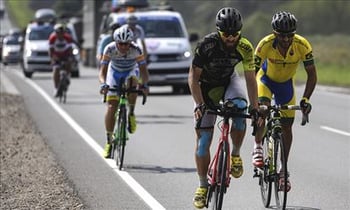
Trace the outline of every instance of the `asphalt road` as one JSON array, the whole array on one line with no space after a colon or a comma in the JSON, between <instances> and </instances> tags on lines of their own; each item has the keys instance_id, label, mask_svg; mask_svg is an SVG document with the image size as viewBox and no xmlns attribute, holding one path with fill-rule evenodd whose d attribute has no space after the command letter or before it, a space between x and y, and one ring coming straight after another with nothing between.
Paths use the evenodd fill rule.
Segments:
<instances>
[{"instance_id":1,"label":"asphalt road","mask_svg":"<svg viewBox=\"0 0 350 210\"><path fill-rule=\"evenodd\" d=\"M198 182L194 161L194 133L192 123L192 99L190 95L172 95L169 87L151 87L151 92L146 105L142 106L139 99L136 111L138 125L137 132L130 136L125 157L125 168L123 172L118 171L113 161L107 161L101 157L105 136L103 121L105 107L98 92L97 69L82 68L80 78L73 78L68 95L67 104L59 104L53 97L51 73L35 73L32 79L24 79L19 66L1 66L2 70L23 96L28 110L62 166L66 169L70 179L87 205L92 209L192 209L192 197ZM325 87L318 87L311 100L313 108L309 124L305 127L299 126L300 118L298 114L294 128L294 142L289 163L292 185L292 189L288 196L288 209L336 209L342 210L349 209L350 185L350 110L350 92L343 93L329 92ZM251 129L249 128L241 152L244 163L244 175L239 179L232 179L224 203L224 209L263 209L257 180L253 179L253 168L250 162L253 139L250 135ZM302 87L297 87L298 98L301 97Z\"/></svg>"}]
</instances>

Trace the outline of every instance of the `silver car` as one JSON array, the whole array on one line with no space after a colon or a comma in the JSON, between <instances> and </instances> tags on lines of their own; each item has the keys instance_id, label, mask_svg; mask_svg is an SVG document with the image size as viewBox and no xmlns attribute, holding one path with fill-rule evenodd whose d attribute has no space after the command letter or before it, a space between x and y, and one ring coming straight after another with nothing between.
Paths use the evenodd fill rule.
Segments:
<instances>
[{"instance_id":1,"label":"silver car","mask_svg":"<svg viewBox=\"0 0 350 210\"><path fill-rule=\"evenodd\" d=\"M19 63L21 58L21 40L16 36L8 35L3 39L2 54L2 61L4 65L11 64L9 63L15 64Z\"/></svg>"}]
</instances>

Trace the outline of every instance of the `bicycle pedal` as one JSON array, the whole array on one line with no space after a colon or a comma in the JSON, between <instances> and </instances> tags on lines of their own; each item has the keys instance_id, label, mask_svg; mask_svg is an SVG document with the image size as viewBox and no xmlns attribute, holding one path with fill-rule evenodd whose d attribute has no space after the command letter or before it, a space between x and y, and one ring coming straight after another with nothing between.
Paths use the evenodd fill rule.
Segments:
<instances>
[{"instance_id":1,"label":"bicycle pedal","mask_svg":"<svg viewBox=\"0 0 350 210\"><path fill-rule=\"evenodd\" d=\"M253 178L259 177L262 175L259 173L259 169L255 168L254 169L254 173Z\"/></svg>"}]
</instances>

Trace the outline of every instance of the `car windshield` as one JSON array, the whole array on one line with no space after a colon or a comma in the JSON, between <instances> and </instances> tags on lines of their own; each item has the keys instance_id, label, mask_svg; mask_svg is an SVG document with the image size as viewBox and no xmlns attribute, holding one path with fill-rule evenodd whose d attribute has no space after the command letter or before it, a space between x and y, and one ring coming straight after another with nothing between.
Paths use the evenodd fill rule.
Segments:
<instances>
[{"instance_id":1,"label":"car windshield","mask_svg":"<svg viewBox=\"0 0 350 210\"><path fill-rule=\"evenodd\" d=\"M20 44L18 38L12 37L4 39L4 44L9 45L19 45Z\"/></svg>"},{"instance_id":2,"label":"car windshield","mask_svg":"<svg viewBox=\"0 0 350 210\"><path fill-rule=\"evenodd\" d=\"M153 17L149 17L143 16L144 17L139 17L138 21L137 25L138 24L142 27L145 32L145 37L148 38L157 37L157 38L161 37L168 38L181 38L185 37L185 36L178 18L174 17L160 16ZM121 20L117 21L119 22L125 23L125 20Z\"/></svg>"},{"instance_id":3,"label":"car windshield","mask_svg":"<svg viewBox=\"0 0 350 210\"><path fill-rule=\"evenodd\" d=\"M48 39L50 35L53 31L53 27L47 27L43 28L40 28L40 30L38 29L31 30L29 34L29 40L48 40Z\"/></svg>"}]
</instances>

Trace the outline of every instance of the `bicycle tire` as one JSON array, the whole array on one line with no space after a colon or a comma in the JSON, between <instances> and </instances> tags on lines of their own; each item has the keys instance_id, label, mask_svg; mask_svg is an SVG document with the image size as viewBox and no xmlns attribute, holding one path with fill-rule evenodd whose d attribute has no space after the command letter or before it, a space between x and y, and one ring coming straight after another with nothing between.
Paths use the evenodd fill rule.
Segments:
<instances>
[{"instance_id":1,"label":"bicycle tire","mask_svg":"<svg viewBox=\"0 0 350 210\"><path fill-rule=\"evenodd\" d=\"M276 206L280 209L286 209L287 200L287 196L288 192L286 187L285 186L283 190L280 190L279 180L282 175L284 178L284 183L287 183L288 176L288 172L286 158L285 150L284 146L282 133L278 133L275 139L274 158L276 173L275 179L274 180L275 192ZM278 175L277 170L281 168L282 167L285 169L281 172L284 174L279 174Z\"/></svg>"},{"instance_id":2,"label":"bicycle tire","mask_svg":"<svg viewBox=\"0 0 350 210\"><path fill-rule=\"evenodd\" d=\"M273 164L272 159L273 161L273 159L269 157L269 155L268 151L271 143L269 140L269 136L265 136L263 141L264 157L264 165L261 171L259 168L259 174L260 172L259 178L259 182L262 200L264 207L268 208L270 206L272 191L272 181L271 177L272 177L274 173L271 169L271 164Z\"/></svg>"},{"instance_id":3,"label":"bicycle tire","mask_svg":"<svg viewBox=\"0 0 350 210\"><path fill-rule=\"evenodd\" d=\"M224 195L226 192L227 174L228 160L229 155L228 146L226 141L224 141L220 150L218 165L217 172L218 170L218 178L219 182L217 183L217 187L215 188L214 195L215 201L213 207L213 209L217 210L221 210L222 208Z\"/></svg>"},{"instance_id":4,"label":"bicycle tire","mask_svg":"<svg viewBox=\"0 0 350 210\"><path fill-rule=\"evenodd\" d=\"M117 135L115 143L116 145L116 150L115 150L117 154L115 156L116 165L118 166L119 170L122 170L123 166L125 152L126 138L126 124L127 126L126 117L126 108L124 105L119 108L118 120L117 131Z\"/></svg>"},{"instance_id":5,"label":"bicycle tire","mask_svg":"<svg viewBox=\"0 0 350 210\"><path fill-rule=\"evenodd\" d=\"M62 103L66 103L67 94L68 84L68 79L66 74L64 73L60 73L60 79L58 88L58 92L59 102Z\"/></svg>"}]
</instances>

